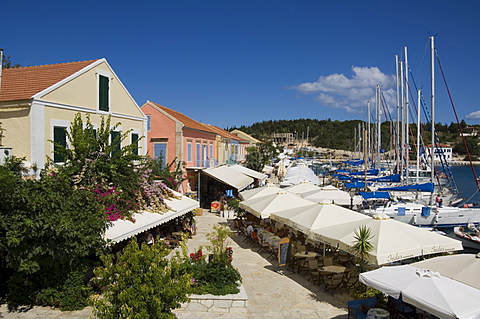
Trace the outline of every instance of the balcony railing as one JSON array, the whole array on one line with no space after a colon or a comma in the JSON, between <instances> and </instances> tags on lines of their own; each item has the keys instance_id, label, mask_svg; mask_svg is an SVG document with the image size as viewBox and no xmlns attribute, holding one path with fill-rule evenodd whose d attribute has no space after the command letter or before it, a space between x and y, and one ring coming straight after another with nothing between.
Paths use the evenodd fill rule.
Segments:
<instances>
[{"instance_id":1,"label":"balcony railing","mask_svg":"<svg viewBox=\"0 0 480 319\"><path fill-rule=\"evenodd\" d=\"M204 167L206 168L218 166L218 160L214 158L209 158L211 159L203 160L196 161L196 165L194 166L200 167Z\"/></svg>"}]
</instances>

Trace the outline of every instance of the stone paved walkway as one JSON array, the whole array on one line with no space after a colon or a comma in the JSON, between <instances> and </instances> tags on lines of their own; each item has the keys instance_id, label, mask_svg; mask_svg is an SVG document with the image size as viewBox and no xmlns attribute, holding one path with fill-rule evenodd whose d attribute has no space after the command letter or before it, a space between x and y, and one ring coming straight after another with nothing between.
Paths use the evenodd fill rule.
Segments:
<instances>
[{"instance_id":1,"label":"stone paved walkway","mask_svg":"<svg viewBox=\"0 0 480 319\"><path fill-rule=\"evenodd\" d=\"M222 318L267 318L284 319L297 318L324 318L347 319L346 302L351 299L345 292L332 294L323 292L322 288L314 285L307 280L305 276L285 270L283 274L278 273L276 261L267 260L267 253L260 254L244 242L242 234L233 237L232 245L234 252L233 265L238 268L243 278L243 284L248 296L248 307L233 309L228 314L220 309L215 312L202 313L195 311L188 311L182 308L174 311L178 318L183 319ZM92 309L88 308L80 311L64 312L44 307L35 307L29 311L12 313L7 311L6 305L1 305L0 310L0 319L7 319L19 318L23 319L40 318L70 318L78 319L89 318ZM211 213L206 212L201 216L197 216L197 235L188 242L189 251L193 253L200 245L207 246L206 234L212 231L213 226L220 223L227 223L228 221Z\"/></svg>"}]
</instances>

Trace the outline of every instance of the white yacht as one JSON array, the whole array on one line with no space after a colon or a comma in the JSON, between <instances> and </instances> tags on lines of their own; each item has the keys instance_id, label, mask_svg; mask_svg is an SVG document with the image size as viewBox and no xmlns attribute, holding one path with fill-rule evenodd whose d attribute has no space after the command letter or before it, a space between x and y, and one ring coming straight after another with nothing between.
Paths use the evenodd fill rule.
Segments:
<instances>
[{"instance_id":1,"label":"white yacht","mask_svg":"<svg viewBox=\"0 0 480 319\"><path fill-rule=\"evenodd\" d=\"M363 210L363 213L373 216L374 215L383 213L393 219L406 223L419 226L440 227L446 227L465 226L469 224L474 224L478 225L480 222L480 208L464 207L457 207L447 206L441 207L429 206L416 203L394 202L389 201L385 205L381 206L371 207Z\"/></svg>"}]
</instances>

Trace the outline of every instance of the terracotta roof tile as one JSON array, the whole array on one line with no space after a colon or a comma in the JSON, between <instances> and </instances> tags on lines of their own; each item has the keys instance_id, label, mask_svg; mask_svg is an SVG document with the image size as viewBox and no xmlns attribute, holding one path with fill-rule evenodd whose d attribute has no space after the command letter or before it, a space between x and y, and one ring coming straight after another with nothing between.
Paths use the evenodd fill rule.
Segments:
<instances>
[{"instance_id":1,"label":"terracotta roof tile","mask_svg":"<svg viewBox=\"0 0 480 319\"><path fill-rule=\"evenodd\" d=\"M4 69L3 68L0 92L0 101L8 101L30 99L34 95L55 84L96 61L96 60L85 61L45 65L16 68Z\"/></svg>"},{"instance_id":2,"label":"terracotta roof tile","mask_svg":"<svg viewBox=\"0 0 480 319\"><path fill-rule=\"evenodd\" d=\"M216 133L216 132L206 125L194 120L187 116L177 111L168 108L153 102L149 102L151 103L179 121L189 128L208 132L211 133Z\"/></svg>"},{"instance_id":3,"label":"terracotta roof tile","mask_svg":"<svg viewBox=\"0 0 480 319\"><path fill-rule=\"evenodd\" d=\"M224 138L228 138L240 141L245 141L245 140L236 135L229 132L213 125L207 124L209 127L219 135Z\"/></svg>"}]
</instances>

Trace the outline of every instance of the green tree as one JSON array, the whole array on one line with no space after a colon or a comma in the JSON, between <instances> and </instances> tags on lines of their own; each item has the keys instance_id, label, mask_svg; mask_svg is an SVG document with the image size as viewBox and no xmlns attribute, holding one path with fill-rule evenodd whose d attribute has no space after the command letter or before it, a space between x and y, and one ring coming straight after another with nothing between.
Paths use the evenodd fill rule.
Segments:
<instances>
[{"instance_id":1,"label":"green tree","mask_svg":"<svg viewBox=\"0 0 480 319\"><path fill-rule=\"evenodd\" d=\"M16 68L23 67L19 64L12 64L10 60L10 56L4 55L1 56L3 57L1 62L2 66L3 69Z\"/></svg>"},{"instance_id":2,"label":"green tree","mask_svg":"<svg viewBox=\"0 0 480 319\"><path fill-rule=\"evenodd\" d=\"M480 155L480 147L479 142L477 137L471 137L465 139L465 143L462 141L461 141L457 143L453 146L453 152L455 152L461 154L467 154L467 149L465 148L465 144L466 144L468 151L471 155Z\"/></svg>"},{"instance_id":3,"label":"green tree","mask_svg":"<svg viewBox=\"0 0 480 319\"><path fill-rule=\"evenodd\" d=\"M165 185L171 189L178 191L183 182L187 179L186 175L183 171L182 166L177 160L177 157L170 163L163 165L163 161L162 157L157 159L148 159L151 163L152 170L152 174L157 178L161 180Z\"/></svg>"},{"instance_id":4,"label":"green tree","mask_svg":"<svg viewBox=\"0 0 480 319\"><path fill-rule=\"evenodd\" d=\"M131 240L124 250L115 256L110 254L102 256L103 266L95 269L95 282L104 289L101 296L96 295L90 299L93 307L93 312L96 317L101 319L134 318L140 319L147 318L155 319L160 318L176 318L171 312L172 309L179 308L181 303L189 301L187 296L191 291L191 275L184 272L183 260L177 255L170 259L166 257L170 252L161 242L151 246L144 244L140 247L135 240Z\"/></svg>"},{"instance_id":5,"label":"green tree","mask_svg":"<svg viewBox=\"0 0 480 319\"><path fill-rule=\"evenodd\" d=\"M27 180L3 167L0 179L1 192L0 197L0 247L4 256L3 263L7 276L1 279L7 282L7 300L10 305L44 303L69 309L85 306L86 292L83 285L83 275L89 267L89 257L101 251L106 246L102 236L107 226L100 203L96 201L93 193L85 189L72 189L69 178L53 172L42 176L40 180ZM77 274L79 280L72 280L72 274ZM79 294L72 298L75 289ZM71 285L64 286L69 279Z\"/></svg>"}]
</instances>

